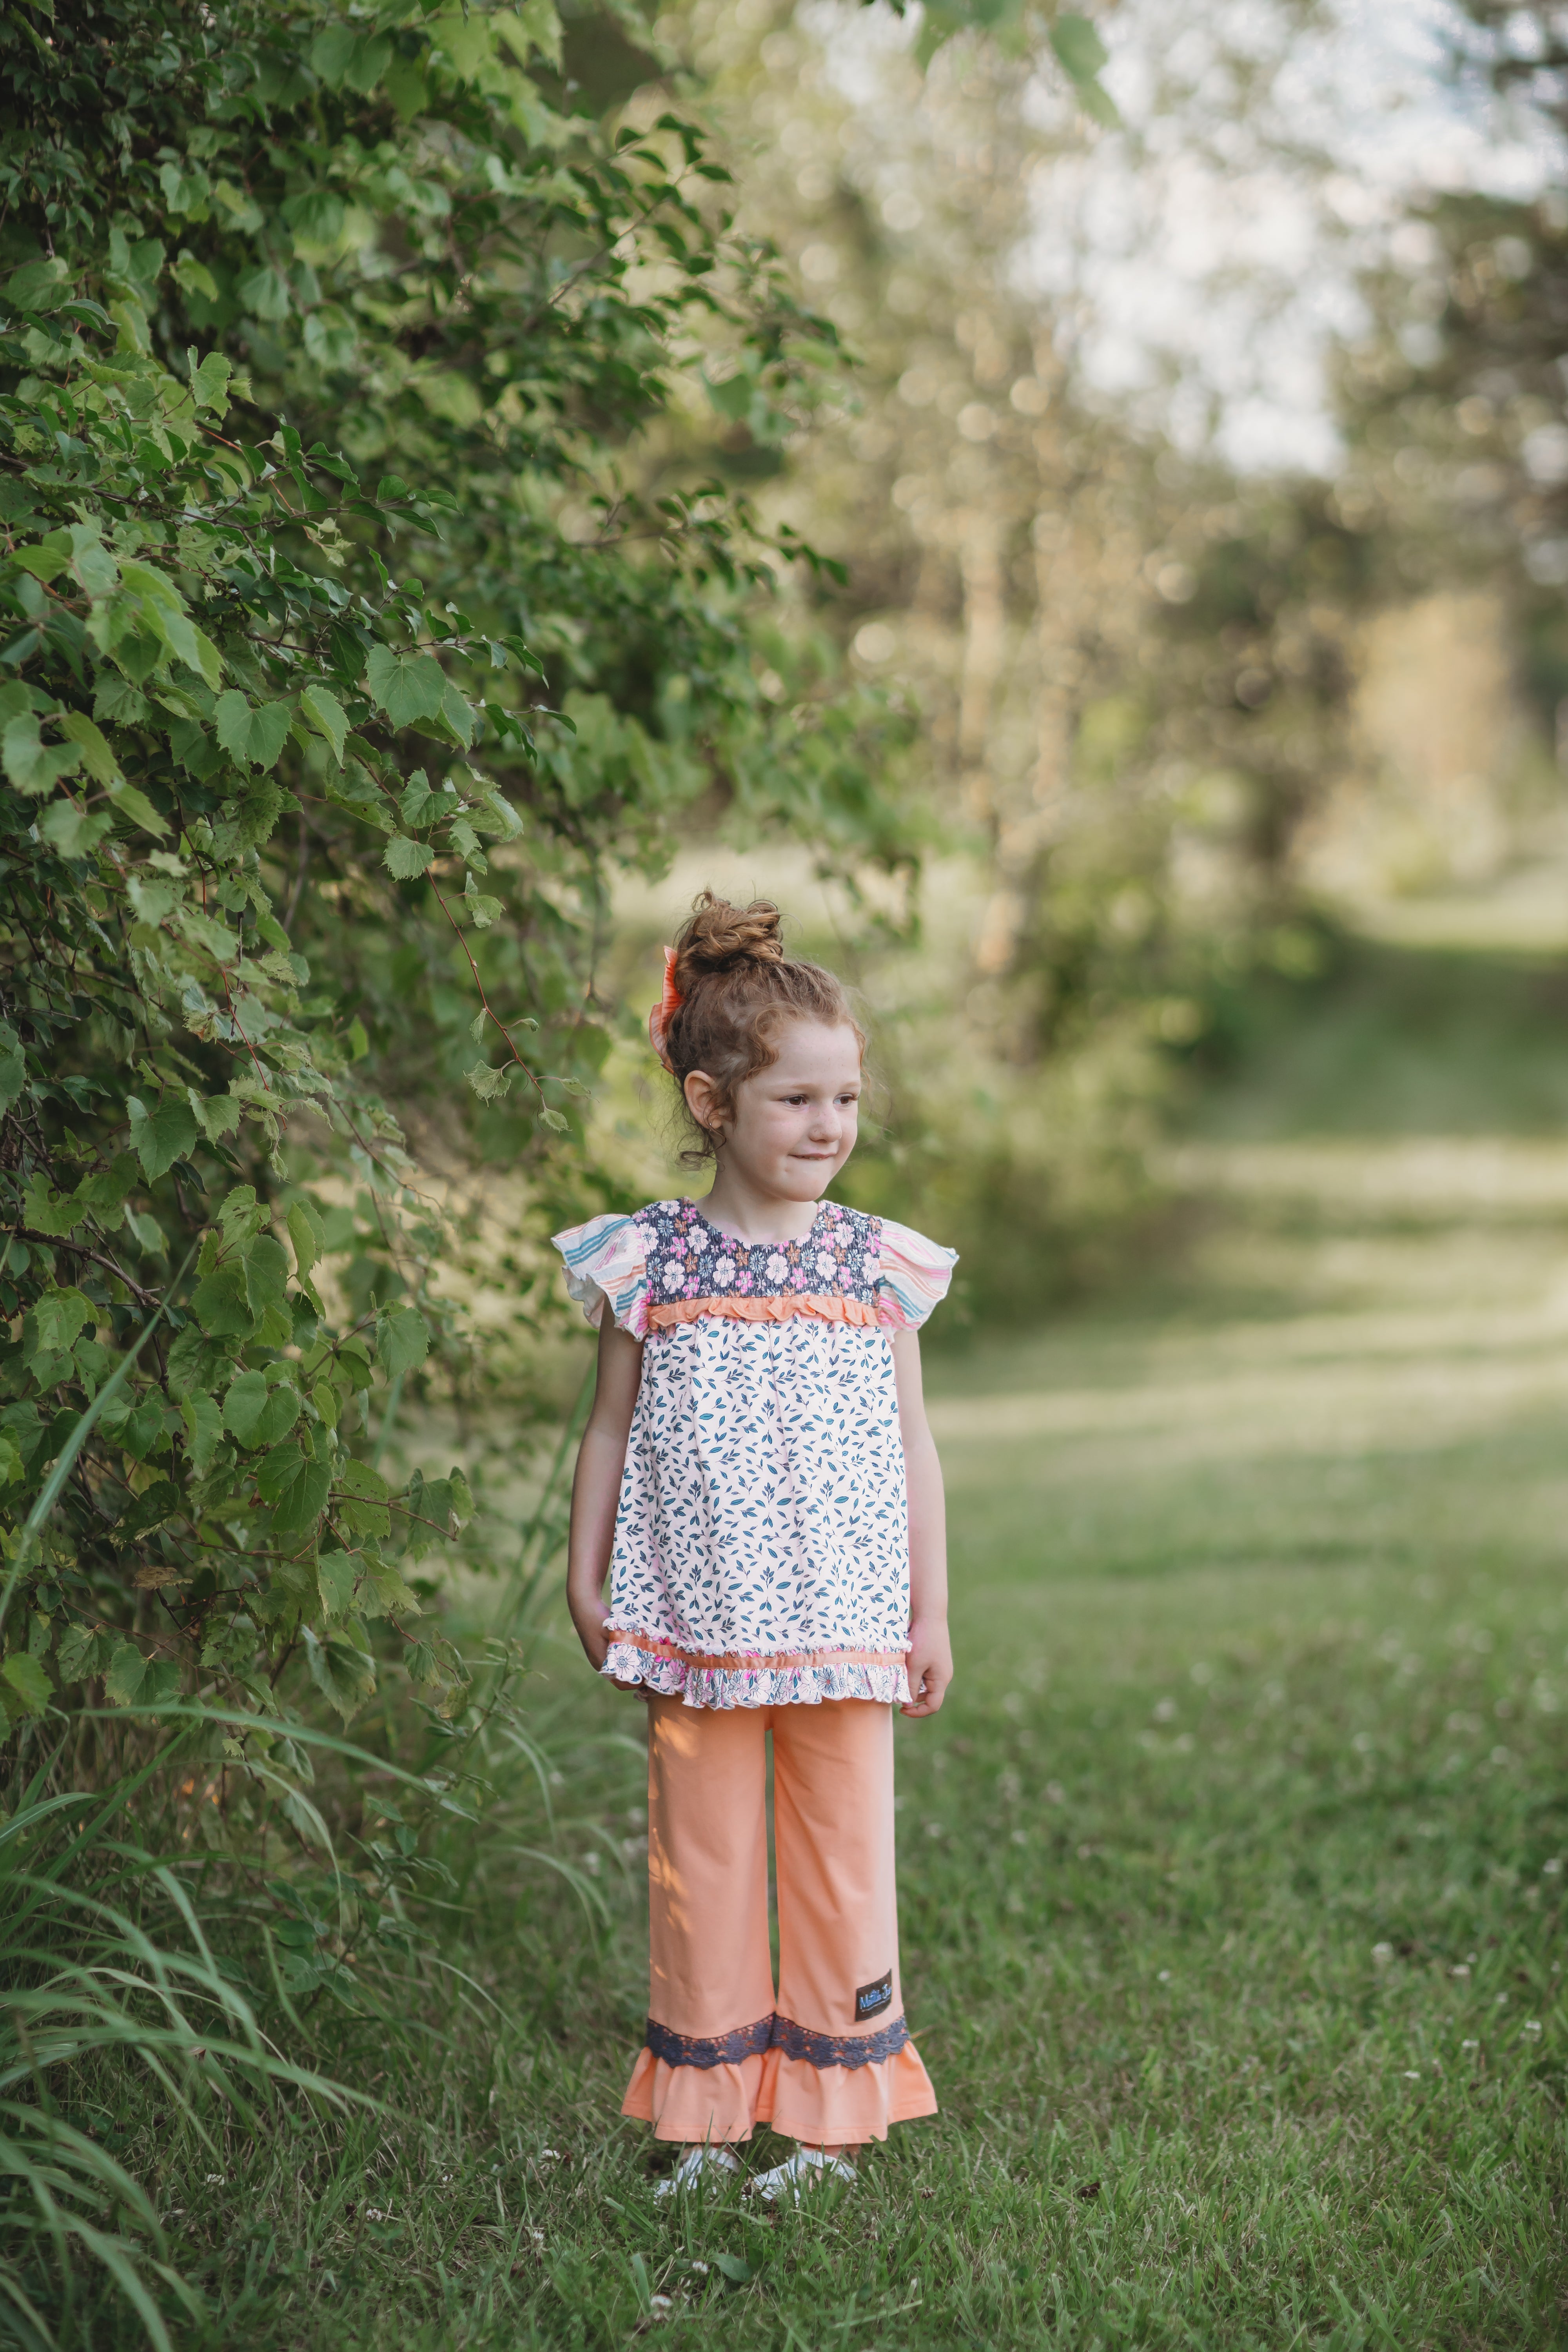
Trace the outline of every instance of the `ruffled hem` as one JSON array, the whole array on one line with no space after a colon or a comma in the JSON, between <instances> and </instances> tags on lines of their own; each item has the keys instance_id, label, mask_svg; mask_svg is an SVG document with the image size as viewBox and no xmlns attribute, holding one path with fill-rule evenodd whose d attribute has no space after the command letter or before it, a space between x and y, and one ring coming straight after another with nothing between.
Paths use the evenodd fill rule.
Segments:
<instances>
[{"instance_id":1,"label":"ruffled hem","mask_svg":"<svg viewBox=\"0 0 1568 2352\"><path fill-rule=\"evenodd\" d=\"M939 2107L928 2074L912 2042L909 2042L884 2063L855 2070L816 2067L776 2049L765 2055L755 2120L771 2123L776 2132L815 2146L858 2145L868 2140L885 2140L890 2125L933 2116Z\"/></svg>"},{"instance_id":2,"label":"ruffled hem","mask_svg":"<svg viewBox=\"0 0 1568 2352\"><path fill-rule=\"evenodd\" d=\"M759 2105L764 2065L773 2053L753 2054L737 2063L700 2069L668 2064L646 2046L640 2052L620 2108L624 2116L652 2124L656 2138L690 2143L734 2143L748 2139L760 2115Z\"/></svg>"},{"instance_id":3,"label":"ruffled hem","mask_svg":"<svg viewBox=\"0 0 1568 2352\"><path fill-rule=\"evenodd\" d=\"M826 1652L774 1658L719 1657L688 1654L669 1645L619 1635L612 1640L600 1673L618 1682L637 1684L659 1696L681 1697L688 1706L712 1709L813 1704L850 1699L898 1706L910 1699L904 1657L886 1652Z\"/></svg>"},{"instance_id":4,"label":"ruffled hem","mask_svg":"<svg viewBox=\"0 0 1568 2352\"><path fill-rule=\"evenodd\" d=\"M889 2126L931 2116L939 2111L934 2090L913 2042L909 2042L883 2063L855 2069L814 2066L776 2048L739 2062L710 2068L672 2067L646 2047L640 2052L620 2108L623 2116L650 2123L658 2140L716 2144L746 2140L757 2124L767 2123L783 2135L816 2146L857 2145L887 2137Z\"/></svg>"}]
</instances>

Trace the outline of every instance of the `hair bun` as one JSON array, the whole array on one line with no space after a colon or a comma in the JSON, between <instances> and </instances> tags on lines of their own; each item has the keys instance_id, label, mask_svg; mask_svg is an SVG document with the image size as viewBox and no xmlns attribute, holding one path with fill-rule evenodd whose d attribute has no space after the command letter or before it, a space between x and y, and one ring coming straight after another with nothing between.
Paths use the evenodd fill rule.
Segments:
<instances>
[{"instance_id":1,"label":"hair bun","mask_svg":"<svg viewBox=\"0 0 1568 2352\"><path fill-rule=\"evenodd\" d=\"M774 903L758 898L742 909L705 888L694 901L692 913L677 940L677 984L684 994L690 984L706 973L733 971L747 964L773 964L784 961L780 911Z\"/></svg>"}]
</instances>

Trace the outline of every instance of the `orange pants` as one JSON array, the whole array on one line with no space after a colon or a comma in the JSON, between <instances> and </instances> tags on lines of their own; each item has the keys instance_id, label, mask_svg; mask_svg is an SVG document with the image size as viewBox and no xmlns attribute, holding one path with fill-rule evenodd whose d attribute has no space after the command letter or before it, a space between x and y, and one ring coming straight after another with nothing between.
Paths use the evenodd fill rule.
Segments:
<instances>
[{"instance_id":1,"label":"orange pants","mask_svg":"<svg viewBox=\"0 0 1568 2352\"><path fill-rule=\"evenodd\" d=\"M863 1700L718 1710L689 1708L677 1696L649 1698L650 2004L647 2035L621 2112L653 2124L658 2138L713 2143L744 2140L758 2121L814 2146L885 2139L889 2124L935 2113L935 2095L906 2027L900 1988L894 1856L892 1708ZM765 1738L773 1732L780 1968L776 2000L769 1946Z\"/></svg>"}]
</instances>

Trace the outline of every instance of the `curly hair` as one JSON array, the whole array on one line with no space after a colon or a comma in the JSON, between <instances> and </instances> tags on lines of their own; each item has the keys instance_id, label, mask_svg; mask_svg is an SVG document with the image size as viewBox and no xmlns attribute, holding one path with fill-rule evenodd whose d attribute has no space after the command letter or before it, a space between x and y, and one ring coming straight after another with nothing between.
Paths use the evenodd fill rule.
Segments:
<instances>
[{"instance_id":1,"label":"curly hair","mask_svg":"<svg viewBox=\"0 0 1568 2352\"><path fill-rule=\"evenodd\" d=\"M663 1026L662 1045L696 1140L680 1155L684 1164L694 1167L717 1155L715 1140L685 1104L685 1080L698 1070L711 1078L720 1117L732 1117L736 1087L777 1059L779 1035L792 1019L850 1027L863 1054L867 1041L842 982L822 966L784 954L778 907L762 898L742 909L704 888L676 940L671 978L681 1001Z\"/></svg>"}]
</instances>

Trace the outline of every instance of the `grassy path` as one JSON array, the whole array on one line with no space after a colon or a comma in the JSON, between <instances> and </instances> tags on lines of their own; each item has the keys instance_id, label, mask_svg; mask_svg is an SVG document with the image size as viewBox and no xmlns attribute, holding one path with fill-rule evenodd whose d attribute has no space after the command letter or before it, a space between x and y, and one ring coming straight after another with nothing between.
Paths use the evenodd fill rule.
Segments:
<instances>
[{"instance_id":1,"label":"grassy path","mask_svg":"<svg viewBox=\"0 0 1568 2352\"><path fill-rule=\"evenodd\" d=\"M1128 2344L1541 2345L1561 2340L1563 2017L1558 1921L1564 1843L1564 1408L1568 1403L1568 1148L1551 1138L1552 1059L1519 1049L1528 972L1398 961L1384 980L1330 1008L1214 1112L1215 1135L1179 1154L1179 1176L1205 1205L1207 1231L1168 1294L942 1367L933 1386L958 1533L960 1648L975 1670L950 1724L906 1783L931 1857L923 1952L972 2133L993 2133L1014 2185L1038 2184L1034 2268L953 2287L954 2337ZM1458 1132L1421 1132L1436 1107Z\"/></svg>"},{"instance_id":2,"label":"grassy path","mask_svg":"<svg viewBox=\"0 0 1568 2352\"><path fill-rule=\"evenodd\" d=\"M952 2105L1005 2170L989 2262L949 2284L949 2341L1236 2345L1540 2345L1560 2341L1563 2046L1557 1910L1568 1818L1563 1778L1564 1405L1568 1401L1568 1151L1534 1143L1372 1140L1216 1145L1188 1154L1188 1175L1220 1203L1184 1292L1117 1323L1105 1317L943 1368L937 1412L959 1533L960 1639L971 1685L905 1782L931 1870L915 1916Z\"/></svg>"},{"instance_id":3,"label":"grassy path","mask_svg":"<svg viewBox=\"0 0 1568 2352\"><path fill-rule=\"evenodd\" d=\"M630 1881L596 1949L579 1937L528 1947L525 2032L451 2068L452 2107L486 2119L443 2141L393 2257L346 2297L340 2342L609 2347L652 2330L671 2347L1539 2347L1567 2342L1561 1906L1568 1866L1568 1614L1562 1571L1568 1483L1568 1147L1552 1139L1562 1079L1518 1040L1542 1004L1519 970L1449 971L1455 1020L1429 1020L1435 982L1392 961L1415 1014L1338 999L1224 1098L1179 1160L1195 1230L1181 1272L1027 1339L933 1358L931 1386L952 1495L960 1683L938 1723L900 1729L906 1990L943 2115L895 2135L852 2199L766 2220L734 2198L673 2216L652 2201L643 2135L610 2119L641 2014L640 1917ZM1489 1026L1475 1008L1481 982L1521 1013ZM632 1767L602 1815L625 1829Z\"/></svg>"}]
</instances>

